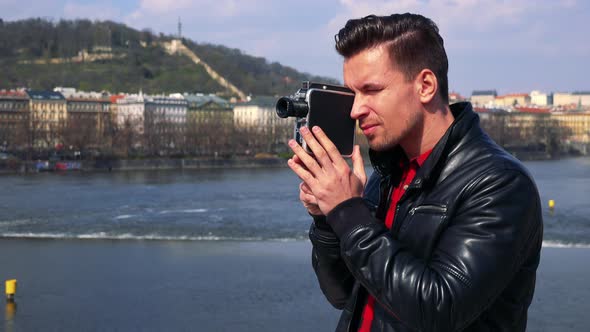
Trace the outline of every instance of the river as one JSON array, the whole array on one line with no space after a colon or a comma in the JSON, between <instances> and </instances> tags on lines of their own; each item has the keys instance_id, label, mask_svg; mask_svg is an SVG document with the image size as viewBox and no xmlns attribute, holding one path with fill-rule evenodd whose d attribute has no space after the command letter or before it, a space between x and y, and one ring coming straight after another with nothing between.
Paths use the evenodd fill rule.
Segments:
<instances>
[{"instance_id":1,"label":"river","mask_svg":"<svg viewBox=\"0 0 590 332\"><path fill-rule=\"evenodd\" d=\"M13 175L0 177L0 237L23 238L39 238L193 240L291 240L306 239L309 219L298 201L298 180L287 167L263 169L251 169L151 171L100 173L77 172L65 173L41 173L30 175ZM539 188L544 211L545 233L545 244L555 246L590 246L590 158L573 158L561 160L525 162ZM547 204L550 199L555 200L555 210L551 211Z\"/></svg>"},{"instance_id":2,"label":"river","mask_svg":"<svg viewBox=\"0 0 590 332\"><path fill-rule=\"evenodd\" d=\"M310 220L298 201L297 178L286 168L246 169L93 173L38 173L30 176L0 176L0 280L19 279L15 302L6 302L4 320L0 319L0 331L287 331L329 331L334 329L340 313L329 305L323 297L310 264L310 243L306 238ZM590 169L590 157L525 163L537 181L543 203L545 237L542 258L537 274L537 285L529 313L528 331L586 331L590 321L586 313L590 299L587 283L590 267L582 262L590 259ZM552 198L555 202L555 211L550 211L546 203Z\"/></svg>"}]
</instances>

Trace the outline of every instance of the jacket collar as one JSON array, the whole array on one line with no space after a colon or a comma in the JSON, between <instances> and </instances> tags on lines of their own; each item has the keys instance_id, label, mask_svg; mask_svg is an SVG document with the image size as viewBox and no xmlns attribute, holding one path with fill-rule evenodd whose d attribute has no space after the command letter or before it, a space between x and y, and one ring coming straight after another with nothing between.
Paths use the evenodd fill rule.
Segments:
<instances>
[{"instance_id":1,"label":"jacket collar","mask_svg":"<svg viewBox=\"0 0 590 332\"><path fill-rule=\"evenodd\" d=\"M454 121L433 149L430 155L419 170L410 187L420 187L433 179L436 179L441 168L437 165L442 165L447 158L453 147L460 143L461 141L473 126L478 126L479 122L479 117L473 110L470 102L462 102L449 106L454 117ZM405 153L401 147L397 145L392 150L378 152L380 151L369 150L370 161L375 171L383 177L393 176L395 178L399 176L400 170L399 165L402 158L406 158Z\"/></svg>"}]
</instances>

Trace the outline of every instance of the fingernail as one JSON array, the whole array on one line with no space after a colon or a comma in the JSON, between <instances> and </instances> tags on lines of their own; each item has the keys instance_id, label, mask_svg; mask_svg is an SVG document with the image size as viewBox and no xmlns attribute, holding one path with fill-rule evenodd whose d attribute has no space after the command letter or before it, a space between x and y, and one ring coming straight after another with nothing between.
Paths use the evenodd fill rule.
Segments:
<instances>
[{"instance_id":1,"label":"fingernail","mask_svg":"<svg viewBox=\"0 0 590 332\"><path fill-rule=\"evenodd\" d=\"M301 133L308 133L309 131L307 127L301 127L300 130Z\"/></svg>"},{"instance_id":2,"label":"fingernail","mask_svg":"<svg viewBox=\"0 0 590 332\"><path fill-rule=\"evenodd\" d=\"M316 133L320 131L320 128L318 126L314 126L312 129L315 133L316 131Z\"/></svg>"},{"instance_id":3,"label":"fingernail","mask_svg":"<svg viewBox=\"0 0 590 332\"><path fill-rule=\"evenodd\" d=\"M288 144L291 148L292 147L296 146L296 144L295 140L289 140Z\"/></svg>"}]
</instances>

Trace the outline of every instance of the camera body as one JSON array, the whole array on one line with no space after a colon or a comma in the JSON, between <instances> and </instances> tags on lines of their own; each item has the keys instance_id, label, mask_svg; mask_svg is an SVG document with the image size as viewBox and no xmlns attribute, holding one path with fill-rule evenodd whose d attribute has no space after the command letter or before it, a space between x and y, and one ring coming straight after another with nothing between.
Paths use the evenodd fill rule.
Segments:
<instances>
[{"instance_id":1,"label":"camera body","mask_svg":"<svg viewBox=\"0 0 590 332\"><path fill-rule=\"evenodd\" d=\"M356 121L351 118L350 114L354 101L354 93L349 89L343 86L332 85L305 81L300 89L293 95L280 98L276 104L276 111L278 116L282 118L295 117L294 138L308 153L311 153L300 133L300 129L304 126L311 128L314 126L319 126L336 146L342 156L348 157L352 155L354 143L354 133L356 125Z\"/></svg>"}]
</instances>

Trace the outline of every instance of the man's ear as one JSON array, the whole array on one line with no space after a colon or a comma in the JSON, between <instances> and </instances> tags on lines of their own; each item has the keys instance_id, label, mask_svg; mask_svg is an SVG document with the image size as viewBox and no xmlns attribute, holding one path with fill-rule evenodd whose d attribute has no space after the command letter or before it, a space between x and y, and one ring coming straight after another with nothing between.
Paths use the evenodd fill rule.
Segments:
<instances>
[{"instance_id":1,"label":"man's ear","mask_svg":"<svg viewBox=\"0 0 590 332\"><path fill-rule=\"evenodd\" d=\"M435 96L438 90L438 82L435 74L429 69L423 69L416 77L415 84L420 101L424 104L430 103Z\"/></svg>"}]
</instances>

